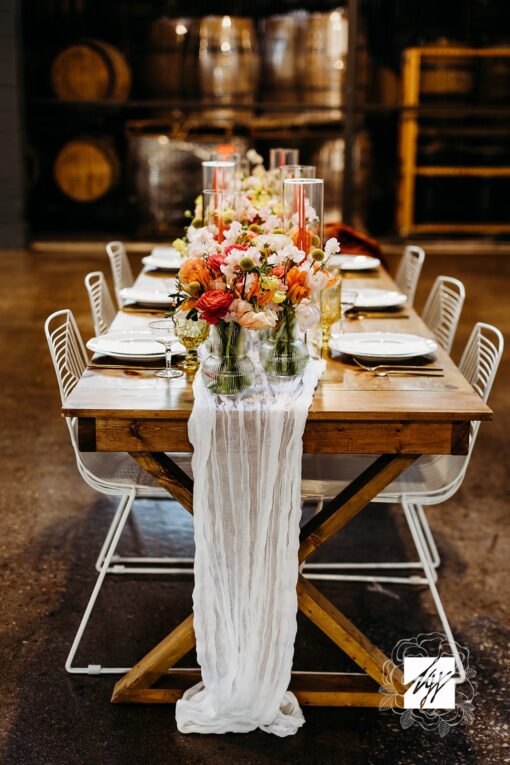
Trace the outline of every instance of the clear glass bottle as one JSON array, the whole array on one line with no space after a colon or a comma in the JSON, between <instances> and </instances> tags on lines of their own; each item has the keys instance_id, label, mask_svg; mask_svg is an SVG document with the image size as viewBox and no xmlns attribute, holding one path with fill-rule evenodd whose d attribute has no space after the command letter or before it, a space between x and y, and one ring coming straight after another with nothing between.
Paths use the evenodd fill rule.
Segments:
<instances>
[{"instance_id":1,"label":"clear glass bottle","mask_svg":"<svg viewBox=\"0 0 510 765\"><path fill-rule=\"evenodd\" d=\"M260 360L268 378L292 378L301 375L309 358L309 351L303 336L298 327L294 309L286 308L282 313L274 329L270 331L261 343L259 352Z\"/></svg>"},{"instance_id":2,"label":"clear glass bottle","mask_svg":"<svg viewBox=\"0 0 510 765\"><path fill-rule=\"evenodd\" d=\"M210 335L211 353L202 363L201 370L202 379L209 390L217 395L236 396L250 388L253 384L255 379L255 367L247 352L247 330L235 322L226 322L220 321L217 326L212 326Z\"/></svg>"}]
</instances>

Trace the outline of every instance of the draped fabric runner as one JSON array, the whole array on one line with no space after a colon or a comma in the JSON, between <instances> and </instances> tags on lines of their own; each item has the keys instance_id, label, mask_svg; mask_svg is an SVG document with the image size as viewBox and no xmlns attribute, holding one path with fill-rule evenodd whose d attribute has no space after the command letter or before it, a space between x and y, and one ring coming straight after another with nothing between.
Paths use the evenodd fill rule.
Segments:
<instances>
[{"instance_id":1,"label":"draped fabric runner","mask_svg":"<svg viewBox=\"0 0 510 765\"><path fill-rule=\"evenodd\" d=\"M290 681L296 631L299 525L301 513L301 464L303 431L315 388L324 368L324 361L309 361L302 379L271 386L260 374L256 388L237 400L211 395L198 374L194 383L194 405L188 428L193 447L195 560L194 621L198 657L203 681L188 690L175 707L179 731L209 733L246 732L259 728L279 736L293 735L305 721L295 696L287 690Z\"/></svg>"}]
</instances>

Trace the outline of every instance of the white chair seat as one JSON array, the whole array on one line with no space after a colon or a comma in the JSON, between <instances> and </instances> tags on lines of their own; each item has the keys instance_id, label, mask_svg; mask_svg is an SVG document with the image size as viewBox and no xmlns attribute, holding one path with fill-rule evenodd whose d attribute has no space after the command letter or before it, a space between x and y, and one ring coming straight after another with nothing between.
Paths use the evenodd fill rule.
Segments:
<instances>
[{"instance_id":1,"label":"white chair seat","mask_svg":"<svg viewBox=\"0 0 510 765\"><path fill-rule=\"evenodd\" d=\"M444 487L458 475L462 468L462 463L467 461L465 456L426 456L421 458L387 487L374 501L391 503L398 502L402 495L420 498L422 504L427 504L427 497L438 492L444 492ZM303 459L303 474L302 492L304 497L308 499L323 497L331 498L335 496L376 459L376 455L357 456L341 455L305 455Z\"/></svg>"},{"instance_id":2,"label":"white chair seat","mask_svg":"<svg viewBox=\"0 0 510 765\"><path fill-rule=\"evenodd\" d=\"M138 465L134 459L126 453L112 452L79 452L82 467L78 461L78 468L85 469L94 482L103 485L106 490L119 489L118 493L130 492L134 487L138 496L162 497L168 499L168 492L158 484L150 474ZM171 453L171 458L191 477L191 454L181 453ZM76 420L72 424L74 439L77 444Z\"/></svg>"}]
</instances>

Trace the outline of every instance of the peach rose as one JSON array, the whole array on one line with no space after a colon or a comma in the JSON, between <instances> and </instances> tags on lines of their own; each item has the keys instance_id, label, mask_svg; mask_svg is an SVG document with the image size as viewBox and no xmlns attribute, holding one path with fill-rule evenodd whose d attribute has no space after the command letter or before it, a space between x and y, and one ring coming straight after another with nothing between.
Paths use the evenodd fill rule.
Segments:
<instances>
[{"instance_id":1,"label":"peach rose","mask_svg":"<svg viewBox=\"0 0 510 765\"><path fill-rule=\"evenodd\" d=\"M186 291L190 284L198 284L203 291L208 289L209 284L211 280L211 275L206 263L202 258L188 258L182 264L178 274L181 283Z\"/></svg>"}]
</instances>

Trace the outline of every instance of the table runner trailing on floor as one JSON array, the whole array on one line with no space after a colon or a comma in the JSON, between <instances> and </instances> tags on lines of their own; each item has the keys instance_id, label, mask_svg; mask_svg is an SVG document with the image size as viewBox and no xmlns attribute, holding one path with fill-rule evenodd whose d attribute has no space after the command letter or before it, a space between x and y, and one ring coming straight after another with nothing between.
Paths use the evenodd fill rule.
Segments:
<instances>
[{"instance_id":1,"label":"table runner trailing on floor","mask_svg":"<svg viewBox=\"0 0 510 765\"><path fill-rule=\"evenodd\" d=\"M303 431L315 388L324 368L324 361L310 361L301 379L271 386L259 375L256 388L240 399L217 398L206 389L199 374L194 381L194 405L188 428L193 447L195 560L194 627L202 681L186 692L175 708L179 731L209 733L246 732L259 728L282 737L293 734L305 722L295 696L287 690L290 681L296 631L299 525L301 513L301 464Z\"/></svg>"}]
</instances>

